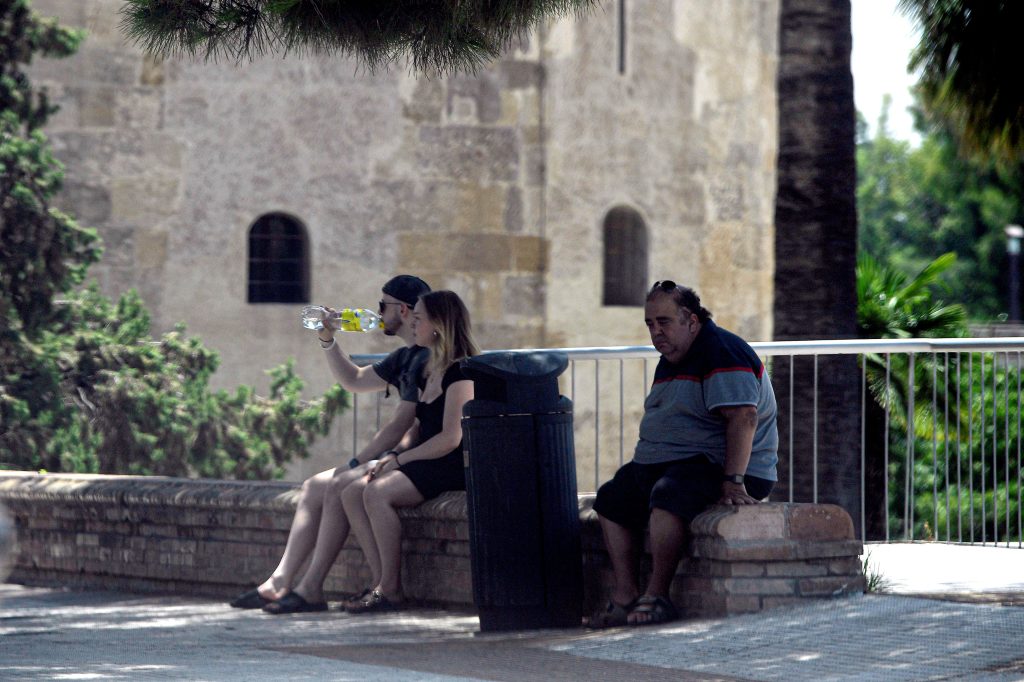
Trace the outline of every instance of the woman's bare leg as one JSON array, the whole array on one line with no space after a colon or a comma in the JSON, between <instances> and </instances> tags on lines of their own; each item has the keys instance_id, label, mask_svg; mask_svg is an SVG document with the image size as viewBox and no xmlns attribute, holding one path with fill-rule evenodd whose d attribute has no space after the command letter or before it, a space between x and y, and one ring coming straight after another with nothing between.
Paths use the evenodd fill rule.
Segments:
<instances>
[{"instance_id":1,"label":"woman's bare leg","mask_svg":"<svg viewBox=\"0 0 1024 682\"><path fill-rule=\"evenodd\" d=\"M381 567L380 580L376 588L386 597L394 601L402 599L401 572L401 523L396 508L419 504L424 498L410 480L399 471L392 471L368 484L363 496L364 507L367 513L380 559Z\"/></svg>"}]
</instances>

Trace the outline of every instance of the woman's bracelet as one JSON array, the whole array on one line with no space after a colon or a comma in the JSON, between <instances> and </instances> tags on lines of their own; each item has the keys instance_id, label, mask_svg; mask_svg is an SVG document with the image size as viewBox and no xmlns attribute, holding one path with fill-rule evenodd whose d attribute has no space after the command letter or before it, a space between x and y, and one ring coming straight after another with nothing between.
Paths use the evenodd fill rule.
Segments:
<instances>
[{"instance_id":1,"label":"woman's bracelet","mask_svg":"<svg viewBox=\"0 0 1024 682\"><path fill-rule=\"evenodd\" d=\"M401 463L397 460L400 454L397 450L391 449L384 453L385 456L392 455L395 457L395 461L398 468L401 468Z\"/></svg>"},{"instance_id":2,"label":"woman's bracelet","mask_svg":"<svg viewBox=\"0 0 1024 682\"><path fill-rule=\"evenodd\" d=\"M331 339L330 342L326 342L321 338L318 337L322 349L327 350L333 347L336 342L334 338Z\"/></svg>"}]
</instances>

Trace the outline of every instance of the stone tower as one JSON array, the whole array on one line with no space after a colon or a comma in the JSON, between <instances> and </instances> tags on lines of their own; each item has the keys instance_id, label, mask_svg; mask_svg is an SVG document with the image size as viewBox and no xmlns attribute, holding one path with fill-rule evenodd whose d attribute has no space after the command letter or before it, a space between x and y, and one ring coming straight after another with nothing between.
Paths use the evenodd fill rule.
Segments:
<instances>
[{"instance_id":1,"label":"stone tower","mask_svg":"<svg viewBox=\"0 0 1024 682\"><path fill-rule=\"evenodd\" d=\"M419 274L435 288L452 288L466 300L483 348L594 346L650 343L641 318L642 289L658 278L694 285L722 325L753 341L771 339L776 131L777 0L717 0L700 4L681 0L609 0L584 18L568 18L545 25L479 74L427 79L396 66L386 73L366 73L350 60L326 57L276 57L238 64L183 59L157 62L123 41L118 0L34 0L35 10L90 32L80 51L70 60L36 62L32 74L63 108L46 129L68 172L61 205L85 224L98 228L107 246L103 261L91 271L108 295L137 287L152 311L155 333L182 321L222 356L217 385L266 384L264 370L293 355L312 395L330 383L316 340L298 326L298 303L250 303L252 229L263 216L281 216L306 240L300 277L309 302L375 307L381 283L398 271ZM383 352L394 346L379 334L342 340L349 353Z\"/></svg>"}]
</instances>

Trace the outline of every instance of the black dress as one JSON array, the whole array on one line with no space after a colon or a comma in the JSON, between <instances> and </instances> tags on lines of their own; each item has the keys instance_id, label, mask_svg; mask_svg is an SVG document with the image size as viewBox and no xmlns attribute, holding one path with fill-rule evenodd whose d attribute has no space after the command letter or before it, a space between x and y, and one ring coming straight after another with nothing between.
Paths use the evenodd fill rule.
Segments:
<instances>
[{"instance_id":1,"label":"black dress","mask_svg":"<svg viewBox=\"0 0 1024 682\"><path fill-rule=\"evenodd\" d=\"M427 460L417 460L401 465L401 472L409 478L420 493L426 499L431 499L448 490L465 490L465 480L462 447L461 440L457 447L441 457ZM429 403L420 400L416 406L416 414L419 424L419 443L425 442L442 431L447 391L451 384L461 380L468 380L457 361L447 369L442 379L442 394ZM420 378L421 391L425 386L425 378Z\"/></svg>"}]
</instances>

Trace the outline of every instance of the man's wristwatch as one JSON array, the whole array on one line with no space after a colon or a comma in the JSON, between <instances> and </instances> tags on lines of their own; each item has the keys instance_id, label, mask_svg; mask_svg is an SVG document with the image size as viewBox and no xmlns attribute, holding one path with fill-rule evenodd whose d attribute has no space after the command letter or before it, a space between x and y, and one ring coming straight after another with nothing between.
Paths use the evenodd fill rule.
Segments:
<instances>
[{"instance_id":1,"label":"man's wristwatch","mask_svg":"<svg viewBox=\"0 0 1024 682\"><path fill-rule=\"evenodd\" d=\"M728 482L736 484L743 485L744 483L744 474L723 474L723 482Z\"/></svg>"},{"instance_id":2,"label":"man's wristwatch","mask_svg":"<svg viewBox=\"0 0 1024 682\"><path fill-rule=\"evenodd\" d=\"M350 469L354 469L360 465L360 461L355 457L354 457L348 462Z\"/></svg>"}]
</instances>

